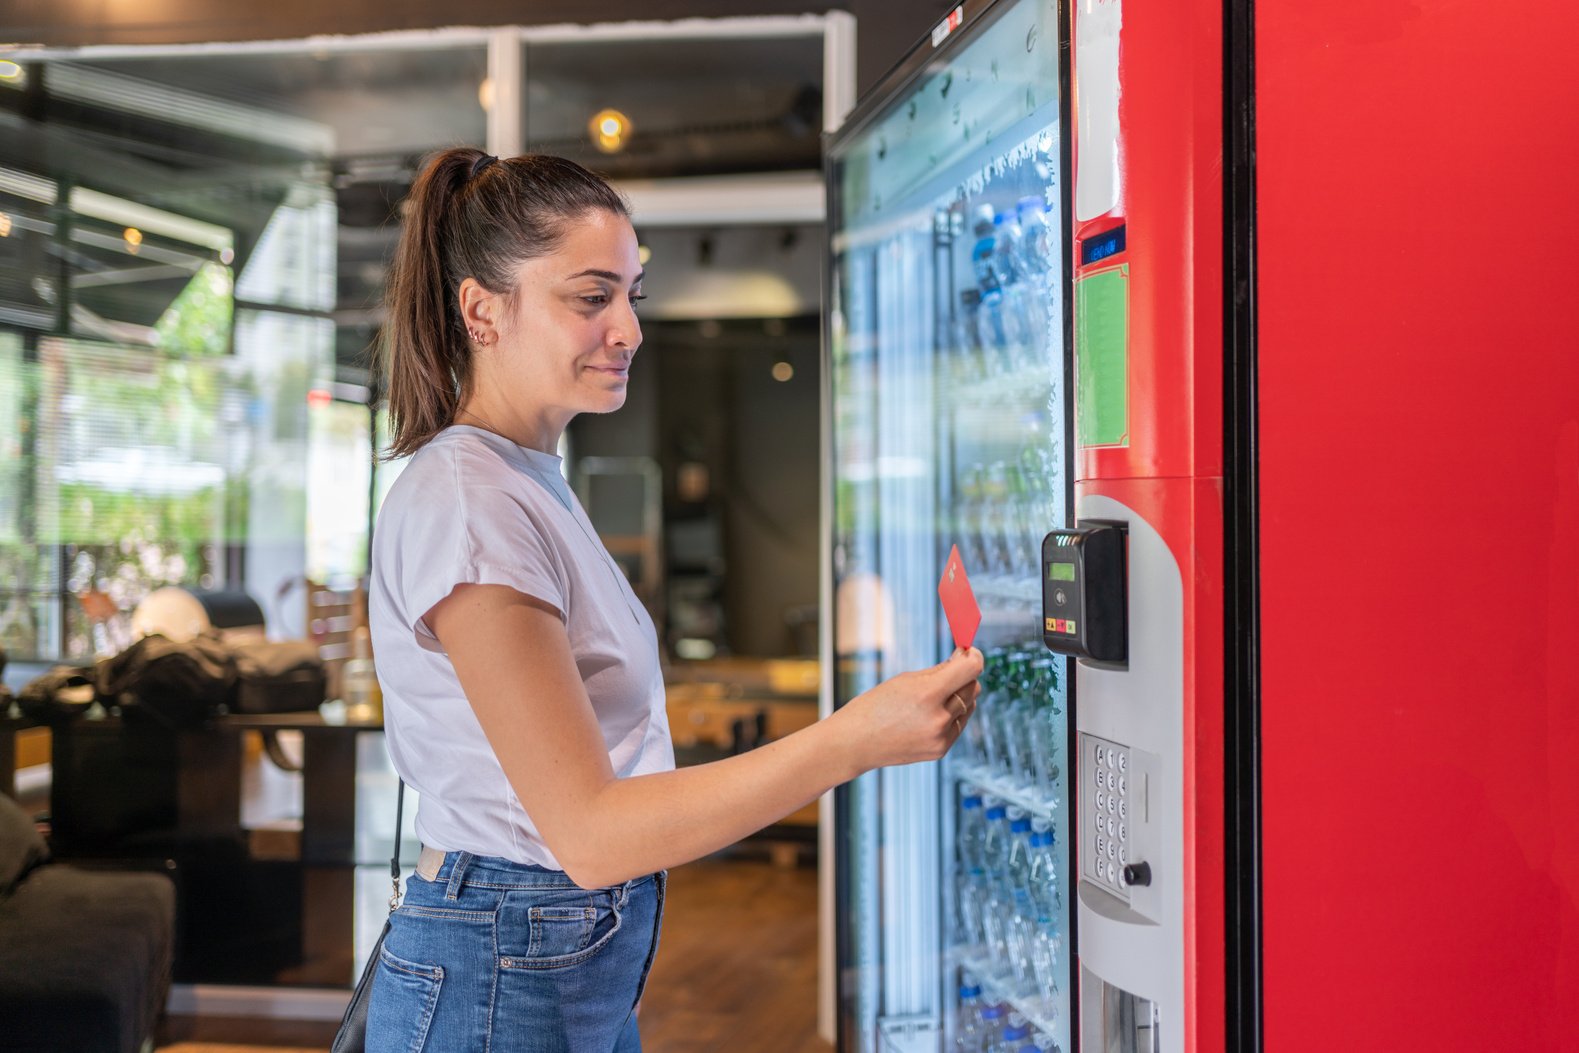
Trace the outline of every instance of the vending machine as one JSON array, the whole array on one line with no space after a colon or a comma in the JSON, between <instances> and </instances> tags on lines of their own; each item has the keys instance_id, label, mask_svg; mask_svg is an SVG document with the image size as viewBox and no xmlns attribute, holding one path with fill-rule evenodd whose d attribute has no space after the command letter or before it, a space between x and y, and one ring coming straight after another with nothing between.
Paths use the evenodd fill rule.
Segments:
<instances>
[{"instance_id":1,"label":"vending machine","mask_svg":"<svg viewBox=\"0 0 1579 1053\"><path fill-rule=\"evenodd\" d=\"M949 650L933 587L953 544L983 599L984 699L967 737L943 763L865 776L838 798L840 1048L845 1050L1078 1050L1082 1053L1579 1048L1579 564L1579 298L1573 295L1578 137L1553 131L1579 102L1567 48L1579 26L1573 4L1535 3L1504 19L1466 5L1383 4L1360 11L1290 1L1004 0L954 7L830 145L829 381L835 701Z\"/></svg>"},{"instance_id":2,"label":"vending machine","mask_svg":"<svg viewBox=\"0 0 1579 1053\"><path fill-rule=\"evenodd\" d=\"M951 647L934 592L945 556L955 544L983 605L983 703L965 738L944 763L868 775L839 794L837 856L842 1049L1185 1051L1223 1041L1223 617L1221 28L1193 8L1151 9L1127 26L1122 0L1002 0L955 7L830 144L829 386L836 704L891 673L940 660Z\"/></svg>"},{"instance_id":3,"label":"vending machine","mask_svg":"<svg viewBox=\"0 0 1579 1053\"><path fill-rule=\"evenodd\" d=\"M829 145L828 439L831 504L831 669L836 705L892 674L941 661L954 648L939 602L939 579L954 548L984 615L975 642L986 658L979 711L945 762L872 772L838 792L836 861L841 1048L850 1051L1071 1050L1075 1013L1071 664L1041 642L1041 542L1050 527L1068 523L1074 484L1071 415L1069 112L1066 11L1048 0L964 4L948 13Z\"/></svg>"}]
</instances>

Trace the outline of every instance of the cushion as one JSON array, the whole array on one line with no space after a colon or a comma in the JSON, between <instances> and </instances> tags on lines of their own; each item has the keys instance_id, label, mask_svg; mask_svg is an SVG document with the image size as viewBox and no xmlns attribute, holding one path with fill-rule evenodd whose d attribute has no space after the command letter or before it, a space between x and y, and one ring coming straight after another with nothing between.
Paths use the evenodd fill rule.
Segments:
<instances>
[{"instance_id":1,"label":"cushion","mask_svg":"<svg viewBox=\"0 0 1579 1053\"><path fill-rule=\"evenodd\" d=\"M7 897L0 899L0 1037L0 1046L8 1050L70 1050L76 1053L136 1053L153 1030L168 990L174 935L175 901L173 884L163 874L91 871L60 864L38 867Z\"/></svg>"},{"instance_id":2,"label":"cushion","mask_svg":"<svg viewBox=\"0 0 1579 1053\"><path fill-rule=\"evenodd\" d=\"M8 895L25 874L48 856L48 848L32 820L12 798L0 791L0 896Z\"/></svg>"}]
</instances>

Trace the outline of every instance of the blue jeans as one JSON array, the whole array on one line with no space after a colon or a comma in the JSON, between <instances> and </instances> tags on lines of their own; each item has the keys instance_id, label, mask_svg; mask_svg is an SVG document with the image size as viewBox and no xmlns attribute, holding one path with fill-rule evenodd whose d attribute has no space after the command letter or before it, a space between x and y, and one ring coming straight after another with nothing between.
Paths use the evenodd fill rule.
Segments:
<instances>
[{"instance_id":1,"label":"blue jeans","mask_svg":"<svg viewBox=\"0 0 1579 1053\"><path fill-rule=\"evenodd\" d=\"M372 987L366 1049L384 1053L639 1053L641 1045L634 1012L657 950L667 875L663 872L606 888L584 891L560 871L450 851L432 881L416 873L408 879L404 901L393 916Z\"/></svg>"}]
</instances>

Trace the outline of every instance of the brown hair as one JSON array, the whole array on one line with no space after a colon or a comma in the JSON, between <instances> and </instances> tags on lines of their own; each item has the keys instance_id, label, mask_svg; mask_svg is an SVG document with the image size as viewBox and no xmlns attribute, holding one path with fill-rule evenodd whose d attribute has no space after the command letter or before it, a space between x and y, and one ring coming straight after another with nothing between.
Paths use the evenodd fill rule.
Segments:
<instances>
[{"instance_id":1,"label":"brown hair","mask_svg":"<svg viewBox=\"0 0 1579 1053\"><path fill-rule=\"evenodd\" d=\"M392 436L389 457L412 454L454 420L471 383L471 351L457 293L463 279L471 276L489 291L509 295L515 291L515 271L522 262L552 252L562 239L567 222L592 211L602 210L629 217L628 204L606 181L570 160L546 155L529 155L497 160L474 148L453 148L430 158L406 198L404 226L391 269L386 297L388 314L380 349L380 367L386 381Z\"/></svg>"}]
</instances>

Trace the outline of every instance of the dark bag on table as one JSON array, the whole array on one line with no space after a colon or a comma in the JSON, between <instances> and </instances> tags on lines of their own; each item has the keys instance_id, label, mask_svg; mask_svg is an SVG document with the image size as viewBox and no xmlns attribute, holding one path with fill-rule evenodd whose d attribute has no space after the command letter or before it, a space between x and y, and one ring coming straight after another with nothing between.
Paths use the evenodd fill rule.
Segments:
<instances>
[{"instance_id":1,"label":"dark bag on table","mask_svg":"<svg viewBox=\"0 0 1579 1053\"><path fill-rule=\"evenodd\" d=\"M95 700L94 670L90 667L57 665L26 684L16 698L17 706L28 719L39 724L58 725L70 723L89 709Z\"/></svg>"},{"instance_id":2,"label":"dark bag on table","mask_svg":"<svg viewBox=\"0 0 1579 1053\"><path fill-rule=\"evenodd\" d=\"M142 638L120 653L98 664L97 691L107 704L120 704L124 715L153 720L174 731L199 727L228 709L234 700L238 680L237 663L227 646L211 635L200 635L182 644L156 633Z\"/></svg>"},{"instance_id":3,"label":"dark bag on table","mask_svg":"<svg viewBox=\"0 0 1579 1053\"><path fill-rule=\"evenodd\" d=\"M232 710L243 713L269 713L315 711L325 699L327 691L327 673L315 643L305 640L236 642L228 645L235 660L238 672L238 684Z\"/></svg>"}]
</instances>

